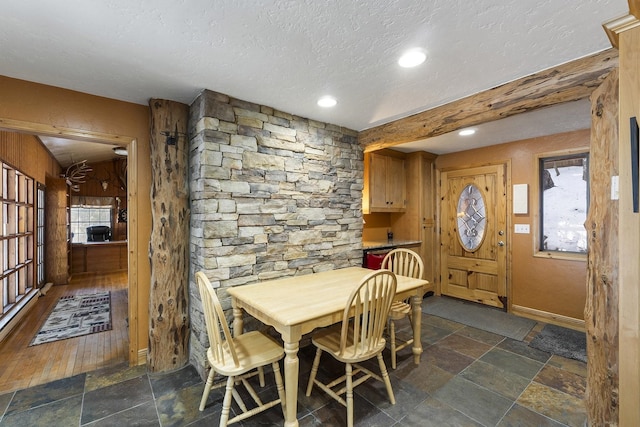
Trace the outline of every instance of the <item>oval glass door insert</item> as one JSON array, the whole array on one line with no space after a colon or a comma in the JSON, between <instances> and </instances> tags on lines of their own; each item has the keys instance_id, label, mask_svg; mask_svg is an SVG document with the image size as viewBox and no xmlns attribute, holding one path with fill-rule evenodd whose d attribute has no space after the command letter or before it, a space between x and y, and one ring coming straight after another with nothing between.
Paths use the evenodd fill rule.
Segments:
<instances>
[{"instance_id":1,"label":"oval glass door insert","mask_svg":"<svg viewBox=\"0 0 640 427\"><path fill-rule=\"evenodd\" d=\"M484 238L486 223L486 210L484 198L480 189L473 184L468 184L462 191L458 199L457 210L457 218L458 236L461 244L466 251L473 252L477 250L481 245Z\"/></svg>"}]
</instances>

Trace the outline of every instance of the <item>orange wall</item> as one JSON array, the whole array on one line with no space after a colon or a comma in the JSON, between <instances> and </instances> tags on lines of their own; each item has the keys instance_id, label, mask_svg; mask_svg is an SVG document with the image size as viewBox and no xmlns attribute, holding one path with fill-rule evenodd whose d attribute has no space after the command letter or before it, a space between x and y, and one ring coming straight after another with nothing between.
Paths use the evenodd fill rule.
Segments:
<instances>
[{"instance_id":1,"label":"orange wall","mask_svg":"<svg viewBox=\"0 0 640 427\"><path fill-rule=\"evenodd\" d=\"M590 130L585 130L537 138L439 156L436 161L436 169L460 168L488 163L511 160L511 184L529 184L529 213L525 215L511 215L511 228L516 224L530 224L531 234L511 234L511 304L544 312L584 320L584 312L586 281L586 261L571 261L534 257L534 238L535 234L534 211L537 205L534 192L536 187L537 173L536 154L574 148L584 147L588 149L590 141Z\"/></svg>"},{"instance_id":2,"label":"orange wall","mask_svg":"<svg viewBox=\"0 0 640 427\"><path fill-rule=\"evenodd\" d=\"M150 278L150 269L147 249L151 230L150 191L151 174L150 165L149 131L150 127L148 106L129 103L68 90L0 76L0 120L8 119L99 133L123 136L136 139L137 155L137 188L128 190L137 192L138 229L137 234L138 247L137 260L137 283L130 283L130 300L137 298L137 351L146 348L148 341L148 302Z\"/></svg>"}]
</instances>

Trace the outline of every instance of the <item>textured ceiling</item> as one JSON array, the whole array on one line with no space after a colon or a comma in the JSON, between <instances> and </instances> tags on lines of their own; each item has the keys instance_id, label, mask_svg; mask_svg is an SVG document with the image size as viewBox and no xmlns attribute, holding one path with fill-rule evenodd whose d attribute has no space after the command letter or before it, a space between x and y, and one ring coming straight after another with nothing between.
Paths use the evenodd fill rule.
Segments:
<instances>
[{"instance_id":1,"label":"textured ceiling","mask_svg":"<svg viewBox=\"0 0 640 427\"><path fill-rule=\"evenodd\" d=\"M352 0L249 0L104 0L96 3L83 0L38 1L21 0L4 7L0 19L0 74L146 105L150 98L165 98L190 104L201 90L209 89L313 119L360 130L366 129L473 94L521 77L611 47L601 25L605 21L628 13L627 0ZM414 69L401 69L396 62L403 50L417 46L427 50L427 62ZM334 109L320 109L315 100L327 93L337 98L338 104Z\"/></svg>"}]
</instances>

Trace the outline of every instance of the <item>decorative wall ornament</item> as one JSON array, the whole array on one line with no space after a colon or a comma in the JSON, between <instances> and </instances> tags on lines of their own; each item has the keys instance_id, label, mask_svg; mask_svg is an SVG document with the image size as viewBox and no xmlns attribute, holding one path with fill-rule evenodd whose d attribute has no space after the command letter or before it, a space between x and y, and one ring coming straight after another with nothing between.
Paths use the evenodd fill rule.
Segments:
<instances>
[{"instance_id":1,"label":"decorative wall ornament","mask_svg":"<svg viewBox=\"0 0 640 427\"><path fill-rule=\"evenodd\" d=\"M166 137L165 141L166 145L176 145L180 137L186 137L187 135L186 133L180 132L178 130L178 126L176 122L175 130L174 130L173 134L169 131L161 131L160 134Z\"/></svg>"},{"instance_id":2,"label":"decorative wall ornament","mask_svg":"<svg viewBox=\"0 0 640 427\"><path fill-rule=\"evenodd\" d=\"M486 210L484 198L480 189L473 184L469 184L461 192L458 200L457 211L458 236L461 244L466 251L473 252L477 250L481 245L485 235L486 219Z\"/></svg>"},{"instance_id":3,"label":"decorative wall ornament","mask_svg":"<svg viewBox=\"0 0 640 427\"><path fill-rule=\"evenodd\" d=\"M62 176L72 191L79 192L80 190L79 184L85 183L87 174L92 171L91 167L87 164L87 160L84 160L73 164L68 167L65 172Z\"/></svg>"},{"instance_id":4,"label":"decorative wall ornament","mask_svg":"<svg viewBox=\"0 0 640 427\"><path fill-rule=\"evenodd\" d=\"M127 221L127 209L118 209L117 222L120 223L126 223Z\"/></svg>"}]
</instances>

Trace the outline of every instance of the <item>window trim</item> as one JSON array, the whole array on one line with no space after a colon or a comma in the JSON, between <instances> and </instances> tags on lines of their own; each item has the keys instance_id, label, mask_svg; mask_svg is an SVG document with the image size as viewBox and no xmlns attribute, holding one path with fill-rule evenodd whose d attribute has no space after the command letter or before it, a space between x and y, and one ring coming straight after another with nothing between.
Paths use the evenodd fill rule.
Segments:
<instances>
[{"instance_id":1,"label":"window trim","mask_svg":"<svg viewBox=\"0 0 640 427\"><path fill-rule=\"evenodd\" d=\"M540 164L542 159L575 155L585 153L590 156L589 146L577 148L546 152L536 154L534 168L536 174L534 182L535 190L533 199L534 207L533 257L541 258L574 261L579 261L583 262L587 260L588 249L585 253L557 251L541 250L541 244L542 198L541 187ZM587 201L589 198L590 184L587 187Z\"/></svg>"},{"instance_id":2,"label":"window trim","mask_svg":"<svg viewBox=\"0 0 640 427\"><path fill-rule=\"evenodd\" d=\"M35 282L35 286L39 288L45 285L46 279L46 203L46 186L43 184L38 182L36 188L36 194L35 198L36 202L35 229L36 275Z\"/></svg>"}]
</instances>

